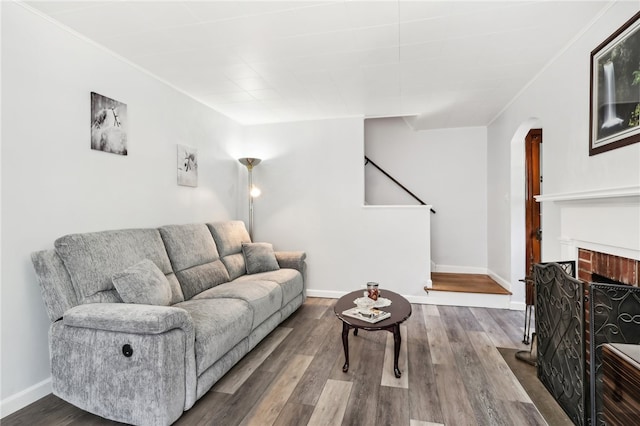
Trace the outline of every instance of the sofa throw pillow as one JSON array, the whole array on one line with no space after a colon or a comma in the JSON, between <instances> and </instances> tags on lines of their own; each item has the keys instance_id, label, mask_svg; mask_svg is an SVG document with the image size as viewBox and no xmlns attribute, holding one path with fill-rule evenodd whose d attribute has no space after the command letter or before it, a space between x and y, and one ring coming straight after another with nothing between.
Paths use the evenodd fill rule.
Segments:
<instances>
[{"instance_id":1,"label":"sofa throw pillow","mask_svg":"<svg viewBox=\"0 0 640 426\"><path fill-rule=\"evenodd\" d=\"M247 274L252 274L277 270L280 269L274 253L272 244L268 243L242 243L242 249L245 260Z\"/></svg>"},{"instance_id":2,"label":"sofa throw pillow","mask_svg":"<svg viewBox=\"0 0 640 426\"><path fill-rule=\"evenodd\" d=\"M154 262L148 259L145 259L112 276L112 281L119 295L125 303L145 304L152 305L169 306L172 296L171 287L169 282L163 272L158 268Z\"/></svg>"}]
</instances>

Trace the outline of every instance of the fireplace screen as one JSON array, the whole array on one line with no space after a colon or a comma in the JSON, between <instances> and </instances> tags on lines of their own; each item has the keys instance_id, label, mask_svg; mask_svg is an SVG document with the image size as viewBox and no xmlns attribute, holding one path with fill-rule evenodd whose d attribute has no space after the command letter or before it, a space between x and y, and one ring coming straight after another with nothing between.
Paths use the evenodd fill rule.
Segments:
<instances>
[{"instance_id":1,"label":"fireplace screen","mask_svg":"<svg viewBox=\"0 0 640 426\"><path fill-rule=\"evenodd\" d=\"M590 350L591 377L596 379L591 380L591 425L605 425L602 400L602 346L606 343L621 343L640 344L640 288L626 285L591 283L590 288L590 299L591 303L590 318L591 352Z\"/></svg>"},{"instance_id":2,"label":"fireplace screen","mask_svg":"<svg viewBox=\"0 0 640 426\"><path fill-rule=\"evenodd\" d=\"M583 283L575 279L566 273L562 266L556 263L534 265L534 278L536 293L536 329L538 344L538 352L537 367L538 377L576 425L585 425L585 401L585 380L584 305Z\"/></svg>"}]
</instances>

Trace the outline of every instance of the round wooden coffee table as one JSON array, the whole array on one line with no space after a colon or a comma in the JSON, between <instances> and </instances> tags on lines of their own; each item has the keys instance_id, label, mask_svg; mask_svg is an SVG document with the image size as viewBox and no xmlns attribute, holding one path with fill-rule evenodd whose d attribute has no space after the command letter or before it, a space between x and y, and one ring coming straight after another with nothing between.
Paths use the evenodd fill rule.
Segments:
<instances>
[{"instance_id":1,"label":"round wooden coffee table","mask_svg":"<svg viewBox=\"0 0 640 426\"><path fill-rule=\"evenodd\" d=\"M349 330L354 328L354 335L357 336L358 329L362 329L370 331L385 330L391 332L394 337L394 373L396 378L401 378L401 372L398 367L398 361L401 343L400 324L406 320L412 313L411 305L405 298L398 294L388 290L382 290L380 296L387 299L391 300L391 305L379 309L391 313L390 317L375 323L371 323L344 315L342 315L342 312L355 307L354 300L363 296L363 290L357 290L342 297L337 301L334 307L334 311L336 315L343 323L342 338L345 356L345 363L343 367L343 372L347 372L349 368L349 359L348 340Z\"/></svg>"}]
</instances>

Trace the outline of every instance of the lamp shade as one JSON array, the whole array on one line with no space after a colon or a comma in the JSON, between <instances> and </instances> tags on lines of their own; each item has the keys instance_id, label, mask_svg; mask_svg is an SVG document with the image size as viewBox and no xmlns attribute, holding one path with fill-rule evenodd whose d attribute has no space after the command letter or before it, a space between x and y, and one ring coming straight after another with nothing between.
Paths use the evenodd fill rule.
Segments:
<instances>
[{"instance_id":1,"label":"lamp shade","mask_svg":"<svg viewBox=\"0 0 640 426\"><path fill-rule=\"evenodd\" d=\"M255 158L245 157L237 159L239 162L247 167L248 169L252 169L253 167L258 165L261 161L261 159Z\"/></svg>"}]
</instances>

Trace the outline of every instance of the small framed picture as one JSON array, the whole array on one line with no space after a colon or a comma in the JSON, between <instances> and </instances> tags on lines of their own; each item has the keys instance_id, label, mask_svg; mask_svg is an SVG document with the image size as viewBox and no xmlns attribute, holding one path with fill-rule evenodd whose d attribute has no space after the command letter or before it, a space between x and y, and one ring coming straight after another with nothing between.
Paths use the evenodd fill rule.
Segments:
<instances>
[{"instance_id":1,"label":"small framed picture","mask_svg":"<svg viewBox=\"0 0 640 426\"><path fill-rule=\"evenodd\" d=\"M177 145L177 181L178 185L194 187L198 187L198 168L197 149L183 145Z\"/></svg>"},{"instance_id":2,"label":"small framed picture","mask_svg":"<svg viewBox=\"0 0 640 426\"><path fill-rule=\"evenodd\" d=\"M611 36L591 52L590 122L590 138L589 155L595 155L640 141L640 13L637 13Z\"/></svg>"},{"instance_id":3,"label":"small framed picture","mask_svg":"<svg viewBox=\"0 0 640 426\"><path fill-rule=\"evenodd\" d=\"M122 155L127 155L127 128L128 124L127 115L127 105L121 102L93 92L91 92L91 149Z\"/></svg>"}]
</instances>

